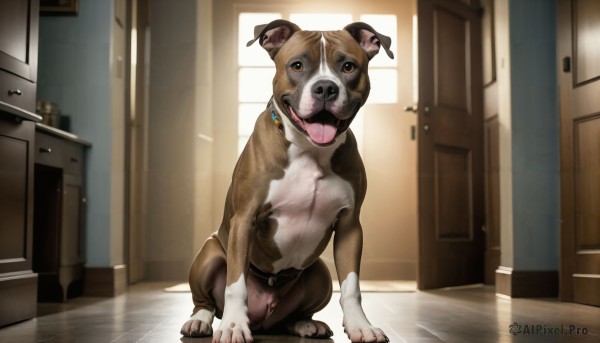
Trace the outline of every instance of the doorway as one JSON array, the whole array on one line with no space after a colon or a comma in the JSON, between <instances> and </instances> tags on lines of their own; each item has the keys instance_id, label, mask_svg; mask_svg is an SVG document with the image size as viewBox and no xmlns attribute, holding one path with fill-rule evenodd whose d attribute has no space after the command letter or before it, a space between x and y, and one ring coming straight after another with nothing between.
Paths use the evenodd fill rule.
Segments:
<instances>
[{"instance_id":1,"label":"doorway","mask_svg":"<svg viewBox=\"0 0 600 343\"><path fill-rule=\"evenodd\" d=\"M417 145L413 130L417 120L413 112L404 112L403 107L414 103L413 80L413 15L415 10L413 1L381 1L375 5L357 1L347 1L342 11L339 6L313 1L306 1L300 4L284 4L274 1L245 2L233 0L214 2L215 42L221 42L227 37L237 37L234 43L219 44L214 51L214 61L221 61L215 68L215 104L219 104L219 120L215 120L215 145L221 150L215 156L214 208L221 208L237 155L251 131L255 118L264 108L269 98L274 68L267 54L257 45L246 48L245 43L252 38L254 26L279 18L293 21L302 28L322 30L339 29L353 21L365 21L382 33L392 37L392 50L396 58L392 60L381 54L371 61L369 71L372 87L369 99L351 126L356 136L367 173L369 185L361 216L364 233L364 243L361 278L375 280L415 280L417 272L417 190L416 157ZM238 103L231 103L223 95L231 96L232 88L238 91ZM331 246L324 257L329 267L334 270ZM236 23L232 29L230 22Z\"/></svg>"},{"instance_id":2,"label":"doorway","mask_svg":"<svg viewBox=\"0 0 600 343\"><path fill-rule=\"evenodd\" d=\"M286 4L273 0L258 0L251 3L240 0L224 0L212 2L212 11L202 12L211 20L212 38L204 60L210 71L211 108L202 120L210 121L211 144L209 161L202 160L210 170L210 190L208 197L206 222L212 221L212 225L195 226L194 230L213 230L218 227L225 196L244 136L248 134L240 123L246 120L251 124L270 97L270 91L255 94L248 98L240 92L245 77L252 80L245 88L270 90L271 76L257 78L256 72L268 73L272 65L261 48L256 45L249 48L243 46L253 35L252 26L264 23L248 21L244 30L240 22L260 13L307 23L304 28L310 29L315 20L306 19L308 14L334 14L345 21L367 20L379 31L394 38L392 46L396 59L389 61L383 53L373 59L370 72L373 82L371 97L358 116L352 128L357 134L369 181L369 188L361 216L365 234L365 240L362 264L362 279L416 280L419 270L430 271L431 275L457 267L431 261L433 257L446 261L443 256L463 254L466 241L480 245L483 202L480 198L482 171L470 167L480 168L477 156L481 157L481 152L462 145L451 146L440 134L427 133L426 125L437 131L457 114L463 119L481 116L480 105L471 101L481 87L472 71L482 69L481 64L452 44L441 48L463 66L457 71L449 65L417 63L416 42L427 26L432 31L435 19L450 26L448 32L437 27L437 36L430 34L428 39L457 38L463 45L481 38L474 30L464 30L462 17L475 18L479 8L476 0L469 4L446 0L400 1L380 1L375 5L356 0L346 2L343 12L336 5L312 0L301 3ZM417 165L419 146L425 137L439 139L428 142L438 150L428 150L439 173L426 172L440 177L429 180L442 193L429 193L439 197L424 201L418 186L424 183ZM437 88L430 100L418 95L433 87L425 82L424 75L438 75L440 71L447 72L446 88ZM425 207L451 216L437 216L437 225L429 226L427 233L419 232L429 215ZM468 124L470 137L477 143L476 136L482 132L483 124L478 119ZM434 243L440 241L439 228L448 246L442 254L433 243L423 247L427 239ZM461 85L467 99L461 99L452 77L465 81ZM419 55L440 58L440 45ZM252 62L248 57L239 58L242 49L264 60ZM484 281L476 277L452 280L452 284ZM418 5L428 9L421 19L415 20ZM483 260L483 249L476 249L471 258ZM395 28L379 28L384 19L394 23ZM448 283L432 283L420 288L445 287ZM465 268L483 272L481 266L475 263ZM475 190L456 201L456 192L468 192ZM325 260L333 268L331 249ZM416 66L431 73L420 73L417 81ZM444 101L439 102L440 90L446 91ZM469 52L477 55L476 46L469 45ZM388 79L378 86L378 75ZM417 113L404 111L404 107L412 107ZM392 93L390 98L376 99L387 93ZM446 131L456 136L451 124ZM419 51L428 44L418 42ZM461 265L461 257L453 260ZM426 114L428 106L434 113ZM463 219L466 227L459 225Z\"/></svg>"}]
</instances>

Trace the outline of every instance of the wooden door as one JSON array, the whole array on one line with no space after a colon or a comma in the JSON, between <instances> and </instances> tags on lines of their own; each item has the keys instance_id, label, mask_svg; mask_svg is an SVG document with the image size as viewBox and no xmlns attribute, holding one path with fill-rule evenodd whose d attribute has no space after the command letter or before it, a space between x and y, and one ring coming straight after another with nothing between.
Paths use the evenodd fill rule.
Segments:
<instances>
[{"instance_id":1,"label":"wooden door","mask_svg":"<svg viewBox=\"0 0 600 343\"><path fill-rule=\"evenodd\" d=\"M558 56L562 61L559 74L561 137L561 267L560 293L562 300L600 306L600 101L600 25L600 3L596 0L561 0L558 4Z\"/></svg>"},{"instance_id":2,"label":"wooden door","mask_svg":"<svg viewBox=\"0 0 600 343\"><path fill-rule=\"evenodd\" d=\"M460 2L448 0L418 0L417 4L418 26L419 84L418 152L419 194L419 256L418 289L427 289L483 282L483 234L482 229L484 208L483 199L483 132L481 42L480 13L478 0Z\"/></svg>"}]
</instances>

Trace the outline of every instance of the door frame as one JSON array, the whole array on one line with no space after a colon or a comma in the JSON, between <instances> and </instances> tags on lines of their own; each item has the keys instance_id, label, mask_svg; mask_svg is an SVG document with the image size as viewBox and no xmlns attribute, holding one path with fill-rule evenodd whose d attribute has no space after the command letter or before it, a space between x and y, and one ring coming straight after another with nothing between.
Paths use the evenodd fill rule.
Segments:
<instances>
[{"instance_id":1,"label":"door frame","mask_svg":"<svg viewBox=\"0 0 600 343\"><path fill-rule=\"evenodd\" d=\"M149 57L150 0L128 0L128 11L127 42L128 56L127 61L131 60L132 51L135 51L136 60L134 67L127 63L126 114L126 157L125 214L125 260L128 267L127 274L128 285L144 280L144 262L143 258L145 217L146 177L145 167L147 162L147 131L148 71ZM135 33L135 42L131 39Z\"/></svg>"}]
</instances>

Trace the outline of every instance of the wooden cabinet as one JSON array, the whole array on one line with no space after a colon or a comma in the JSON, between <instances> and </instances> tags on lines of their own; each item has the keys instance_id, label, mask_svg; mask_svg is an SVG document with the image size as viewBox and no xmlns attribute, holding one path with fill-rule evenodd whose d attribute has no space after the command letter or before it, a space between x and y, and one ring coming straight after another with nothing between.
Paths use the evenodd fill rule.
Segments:
<instances>
[{"instance_id":1,"label":"wooden cabinet","mask_svg":"<svg viewBox=\"0 0 600 343\"><path fill-rule=\"evenodd\" d=\"M37 69L39 6L37 0L14 0L10 1L0 1L0 103L6 107L14 107L35 113Z\"/></svg>"},{"instance_id":2,"label":"wooden cabinet","mask_svg":"<svg viewBox=\"0 0 600 343\"><path fill-rule=\"evenodd\" d=\"M37 275L32 271L33 191L33 160L35 123L42 118L33 113L35 109L37 64L38 18L38 0L15 0L11 1L0 1L0 326L31 318L37 314Z\"/></svg>"},{"instance_id":3,"label":"wooden cabinet","mask_svg":"<svg viewBox=\"0 0 600 343\"><path fill-rule=\"evenodd\" d=\"M38 300L43 301L65 301L69 298L81 294L83 283L85 203L84 177L85 149L91 145L71 134L38 123L35 141L35 187L34 222L34 243L33 270L39 274Z\"/></svg>"},{"instance_id":4,"label":"wooden cabinet","mask_svg":"<svg viewBox=\"0 0 600 343\"><path fill-rule=\"evenodd\" d=\"M32 272L32 261L33 175L33 156L34 125L33 121L20 121L5 113L0 113L0 288L0 326L22 320L34 317L36 312L37 275Z\"/></svg>"}]
</instances>

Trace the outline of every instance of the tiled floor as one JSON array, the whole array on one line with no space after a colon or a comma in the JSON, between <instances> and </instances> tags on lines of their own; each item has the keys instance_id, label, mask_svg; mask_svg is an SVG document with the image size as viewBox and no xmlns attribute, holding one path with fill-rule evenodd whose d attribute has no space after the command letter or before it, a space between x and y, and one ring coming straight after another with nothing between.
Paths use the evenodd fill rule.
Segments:
<instances>
[{"instance_id":1,"label":"tiled floor","mask_svg":"<svg viewBox=\"0 0 600 343\"><path fill-rule=\"evenodd\" d=\"M519 299L510 300L497 298L490 287L399 293L364 293L363 300L365 310L371 321L383 328L392 342L600 342L600 308L560 302L553 300ZM160 283L144 283L130 287L128 294L111 299L97 298L75 298L64 304L40 304L38 318L0 329L0 343L57 342L158 342L183 342L206 343L211 339L194 339L182 338L179 334L180 326L187 318L191 309L190 293L166 293L162 291L166 284ZM340 293L336 293L328 306L316 316L330 325L335 334L331 340L316 340L277 336L256 336L254 342L348 342L341 325L342 316L338 303ZM521 332L514 336L509 331L509 326L514 323L520 327ZM554 330L563 330L563 334L556 334ZM566 334L572 327L573 335ZM581 334L575 334L577 327Z\"/></svg>"}]
</instances>

